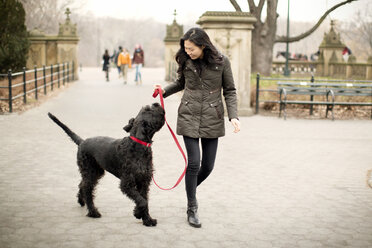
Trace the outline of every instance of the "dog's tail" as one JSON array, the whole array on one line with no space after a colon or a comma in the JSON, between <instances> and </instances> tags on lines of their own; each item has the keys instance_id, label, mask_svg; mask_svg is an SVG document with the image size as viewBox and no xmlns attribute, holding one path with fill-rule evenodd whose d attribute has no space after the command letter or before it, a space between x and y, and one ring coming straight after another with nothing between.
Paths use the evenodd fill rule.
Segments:
<instances>
[{"instance_id":1,"label":"dog's tail","mask_svg":"<svg viewBox=\"0 0 372 248\"><path fill-rule=\"evenodd\" d=\"M78 145L84 141L84 140L72 131L64 124L59 120L52 114L48 112L48 116L58 125L62 128L73 141Z\"/></svg>"}]
</instances>

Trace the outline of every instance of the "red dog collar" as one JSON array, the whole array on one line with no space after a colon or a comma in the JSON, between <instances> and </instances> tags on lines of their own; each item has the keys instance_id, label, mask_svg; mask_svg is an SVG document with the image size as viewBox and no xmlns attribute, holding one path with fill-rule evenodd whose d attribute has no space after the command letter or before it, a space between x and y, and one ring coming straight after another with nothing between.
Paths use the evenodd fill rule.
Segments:
<instances>
[{"instance_id":1,"label":"red dog collar","mask_svg":"<svg viewBox=\"0 0 372 248\"><path fill-rule=\"evenodd\" d=\"M136 142L147 147L150 147L151 145L151 143L148 143L138 139L132 136L130 136L131 139Z\"/></svg>"}]
</instances>

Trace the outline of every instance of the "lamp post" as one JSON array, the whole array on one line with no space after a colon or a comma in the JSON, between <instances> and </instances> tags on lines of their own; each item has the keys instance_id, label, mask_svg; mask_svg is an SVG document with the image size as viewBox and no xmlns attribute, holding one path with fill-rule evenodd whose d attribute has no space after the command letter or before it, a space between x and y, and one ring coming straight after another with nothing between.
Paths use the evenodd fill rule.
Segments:
<instances>
[{"instance_id":1,"label":"lamp post","mask_svg":"<svg viewBox=\"0 0 372 248\"><path fill-rule=\"evenodd\" d=\"M286 50L286 59L285 63L284 76L290 76L290 71L288 67L289 51L289 41L288 43L289 36L289 8L290 0L288 0L288 4L287 19L287 33Z\"/></svg>"}]
</instances>

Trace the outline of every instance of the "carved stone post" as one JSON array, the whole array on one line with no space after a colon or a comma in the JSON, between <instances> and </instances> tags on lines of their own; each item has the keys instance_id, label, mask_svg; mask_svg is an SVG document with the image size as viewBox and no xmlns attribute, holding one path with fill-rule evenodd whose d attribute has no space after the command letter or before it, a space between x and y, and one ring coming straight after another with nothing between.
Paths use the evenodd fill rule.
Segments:
<instances>
[{"instance_id":1,"label":"carved stone post","mask_svg":"<svg viewBox=\"0 0 372 248\"><path fill-rule=\"evenodd\" d=\"M354 55L350 55L347 62L346 71L346 78L351 78L353 74L352 67L353 69L353 66L356 62L356 57Z\"/></svg>"},{"instance_id":2,"label":"carved stone post","mask_svg":"<svg viewBox=\"0 0 372 248\"><path fill-rule=\"evenodd\" d=\"M334 75L335 73L335 65L338 61L336 53L333 50L333 52L330 59L329 60L328 64L329 66L329 75Z\"/></svg>"},{"instance_id":3,"label":"carved stone post","mask_svg":"<svg viewBox=\"0 0 372 248\"><path fill-rule=\"evenodd\" d=\"M73 65L74 66L73 71L75 79L78 79L78 70L77 51L77 47L79 39L77 33L77 29L76 24L71 23L69 16L71 13L68 7L65 12L66 16L65 23L59 25L59 30L56 48L57 52L57 63L71 62L69 63L74 62Z\"/></svg>"},{"instance_id":4,"label":"carved stone post","mask_svg":"<svg viewBox=\"0 0 372 248\"><path fill-rule=\"evenodd\" d=\"M334 28L335 24L334 21L331 21L331 28L329 32L324 34L323 40L320 46L319 45L320 56L322 56L322 61L323 69L321 74L317 69L317 74L321 76L333 76L331 70L330 65L331 59L338 61L343 61L342 54L342 52L346 46L341 42L340 34L336 32Z\"/></svg>"},{"instance_id":5,"label":"carved stone post","mask_svg":"<svg viewBox=\"0 0 372 248\"><path fill-rule=\"evenodd\" d=\"M257 21L249 12L217 12L207 11L201 16L197 22L208 34L212 42L217 48L220 51L230 59L233 74L238 96L238 111L240 116L248 116L254 114L250 106L250 86L251 64L251 45L253 24Z\"/></svg>"},{"instance_id":6,"label":"carved stone post","mask_svg":"<svg viewBox=\"0 0 372 248\"><path fill-rule=\"evenodd\" d=\"M178 24L176 21L176 10L174 10L174 20L172 24L166 26L166 37L164 38L165 48L165 80L168 81L172 81L173 79L171 73L172 75L172 70L177 70L178 66L175 61L175 56L180 47L179 43L180 39L183 35L183 26Z\"/></svg>"},{"instance_id":7,"label":"carved stone post","mask_svg":"<svg viewBox=\"0 0 372 248\"><path fill-rule=\"evenodd\" d=\"M47 44L48 38L43 31L40 30L36 28L29 32L29 36L28 38L30 42L30 44L26 66L29 69L34 68L34 66L40 67L43 65L47 64Z\"/></svg>"},{"instance_id":8,"label":"carved stone post","mask_svg":"<svg viewBox=\"0 0 372 248\"><path fill-rule=\"evenodd\" d=\"M27 64L26 65L28 69L32 68L36 65L37 67L41 67L43 65L54 65L58 63L74 62L74 73L75 79L78 79L77 68L78 64L77 57L77 48L79 37L77 36L76 25L71 23L69 16L71 13L67 7L65 14L67 15L66 20L64 24L59 24L59 31L58 35L46 35L43 31L36 29L30 31L29 35L29 39L31 44L29 49L28 56Z\"/></svg>"},{"instance_id":9,"label":"carved stone post","mask_svg":"<svg viewBox=\"0 0 372 248\"><path fill-rule=\"evenodd\" d=\"M369 56L367 60L366 73L366 79L368 80L372 80L372 56Z\"/></svg>"}]
</instances>

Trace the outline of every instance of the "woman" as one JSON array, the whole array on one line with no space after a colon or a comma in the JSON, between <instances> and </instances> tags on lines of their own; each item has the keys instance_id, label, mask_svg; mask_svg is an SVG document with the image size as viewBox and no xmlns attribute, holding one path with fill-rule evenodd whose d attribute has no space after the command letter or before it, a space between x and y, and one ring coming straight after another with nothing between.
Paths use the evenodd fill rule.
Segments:
<instances>
[{"instance_id":1,"label":"woman","mask_svg":"<svg viewBox=\"0 0 372 248\"><path fill-rule=\"evenodd\" d=\"M133 55L133 64L135 64L136 71L135 78L136 85L138 84L142 84L141 69L143 65L144 67L144 52L141 46L142 45L137 44Z\"/></svg>"},{"instance_id":2,"label":"woman","mask_svg":"<svg viewBox=\"0 0 372 248\"><path fill-rule=\"evenodd\" d=\"M222 101L222 93L223 93L226 104L229 119L233 125L235 134L240 131L240 124L237 113L237 98L230 63L227 57L220 54L211 42L205 31L199 28L192 28L180 39L180 48L176 55L176 60L179 66L178 71L178 80L162 89L160 84L155 85L155 89L161 89L165 98L179 91L184 90L180 105L178 110L177 133L183 137L188 157L188 165L185 178L186 190L188 202L187 217L189 224L194 227L202 227L197 213L198 205L196 197L196 189L209 175L213 169L217 150L218 138L224 136L225 132L224 119L224 109ZM202 159L200 165L200 155L199 140L201 141L202 153Z\"/></svg>"},{"instance_id":3,"label":"woman","mask_svg":"<svg viewBox=\"0 0 372 248\"><path fill-rule=\"evenodd\" d=\"M102 58L103 60L103 71L105 71L106 81L109 81L109 70L110 58L111 58L109 54L107 49L106 49L104 54Z\"/></svg>"}]
</instances>

